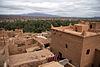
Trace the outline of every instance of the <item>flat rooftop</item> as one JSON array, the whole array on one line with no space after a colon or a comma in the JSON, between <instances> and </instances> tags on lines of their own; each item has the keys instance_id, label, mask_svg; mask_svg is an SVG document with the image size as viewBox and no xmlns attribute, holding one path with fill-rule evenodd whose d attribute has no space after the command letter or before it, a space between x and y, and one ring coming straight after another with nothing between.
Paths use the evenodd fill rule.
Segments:
<instances>
[{"instance_id":1,"label":"flat rooftop","mask_svg":"<svg viewBox=\"0 0 100 67\"><path fill-rule=\"evenodd\" d=\"M86 36L83 36L82 33L83 32L77 32L75 31L71 28L66 27L66 28L55 27L52 29L56 30L67 33L78 36L82 37L88 37L98 35L97 33L87 31L86 34ZM100 33L99 32L99 34L100 34Z\"/></svg>"},{"instance_id":2,"label":"flat rooftop","mask_svg":"<svg viewBox=\"0 0 100 67\"><path fill-rule=\"evenodd\" d=\"M76 24L74 25L81 26L87 26L89 25L81 24Z\"/></svg>"},{"instance_id":3,"label":"flat rooftop","mask_svg":"<svg viewBox=\"0 0 100 67\"><path fill-rule=\"evenodd\" d=\"M55 61L48 63L40 65L39 67L64 67L64 66L57 62L53 62Z\"/></svg>"},{"instance_id":4,"label":"flat rooftop","mask_svg":"<svg viewBox=\"0 0 100 67\"><path fill-rule=\"evenodd\" d=\"M26 51L28 52L32 52L37 49L41 49L40 48L39 46L35 46L33 47L27 48Z\"/></svg>"},{"instance_id":5,"label":"flat rooftop","mask_svg":"<svg viewBox=\"0 0 100 67\"><path fill-rule=\"evenodd\" d=\"M34 38L34 39L40 43L45 44L51 43L50 42L47 38L43 38L43 36L38 37Z\"/></svg>"},{"instance_id":6,"label":"flat rooftop","mask_svg":"<svg viewBox=\"0 0 100 67\"><path fill-rule=\"evenodd\" d=\"M53 57L55 55L52 53L47 49L43 49L43 50L33 52L20 54L15 55L11 55L10 57L10 61L9 59L10 63L11 66L21 65L21 64L33 62L38 61L44 60L49 57Z\"/></svg>"}]
</instances>

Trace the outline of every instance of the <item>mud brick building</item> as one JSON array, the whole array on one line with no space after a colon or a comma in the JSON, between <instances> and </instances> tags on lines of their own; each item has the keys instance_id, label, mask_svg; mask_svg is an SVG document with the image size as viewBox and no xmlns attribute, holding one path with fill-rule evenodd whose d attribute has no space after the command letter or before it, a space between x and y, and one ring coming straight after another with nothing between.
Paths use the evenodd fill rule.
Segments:
<instances>
[{"instance_id":1,"label":"mud brick building","mask_svg":"<svg viewBox=\"0 0 100 67\"><path fill-rule=\"evenodd\" d=\"M49 51L51 50L46 49L44 45L44 44L48 44L49 40L48 42L47 38L43 37L44 36L38 37L33 37L27 38L24 36L19 36L20 32L19 30L19 33L14 37L10 37L9 40L9 44L6 46L5 51L6 60L5 63L5 67L37 67L42 64L46 63L49 61L47 59L52 57L52 58L56 56L51 52Z\"/></svg>"},{"instance_id":2,"label":"mud brick building","mask_svg":"<svg viewBox=\"0 0 100 67\"><path fill-rule=\"evenodd\" d=\"M0 32L0 46L4 46L8 44L9 44L9 38L11 37L15 37L17 35L21 37L23 33L23 30L21 29L15 29L15 31L11 30L12 31L6 31L3 29L1 29Z\"/></svg>"},{"instance_id":3,"label":"mud brick building","mask_svg":"<svg viewBox=\"0 0 100 67\"><path fill-rule=\"evenodd\" d=\"M73 27L71 24L69 26L53 27L51 24L51 46L50 44L52 51L56 54L58 54L61 59L66 58L70 60L68 61L77 67L100 67L100 49L97 47L100 47L100 22L79 22L79 24L75 24Z\"/></svg>"},{"instance_id":4,"label":"mud brick building","mask_svg":"<svg viewBox=\"0 0 100 67\"><path fill-rule=\"evenodd\" d=\"M7 42L8 37L7 32L5 30L1 30L0 33L0 46L5 46L6 45L8 41Z\"/></svg>"},{"instance_id":5,"label":"mud brick building","mask_svg":"<svg viewBox=\"0 0 100 67\"><path fill-rule=\"evenodd\" d=\"M18 45L18 43L13 45L12 43L12 45L8 45L5 50L6 58L6 62L5 63L9 66L6 66L6 67L10 66L8 67L39 67L37 66L48 62L47 58L52 57L54 57L54 54L47 49L44 48L43 50L40 45L39 46L38 42L34 42L34 40L32 39L28 39L24 41L27 43L23 43L23 40L21 44L20 41Z\"/></svg>"}]
</instances>

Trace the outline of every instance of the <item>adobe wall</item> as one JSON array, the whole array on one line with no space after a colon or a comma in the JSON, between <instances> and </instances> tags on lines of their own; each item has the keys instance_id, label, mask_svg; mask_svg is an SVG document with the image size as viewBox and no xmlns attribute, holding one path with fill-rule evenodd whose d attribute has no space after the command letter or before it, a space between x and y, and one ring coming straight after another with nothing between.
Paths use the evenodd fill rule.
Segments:
<instances>
[{"instance_id":1,"label":"adobe wall","mask_svg":"<svg viewBox=\"0 0 100 67\"><path fill-rule=\"evenodd\" d=\"M34 40L32 39L27 39L25 42L25 44L31 45L29 44L34 44Z\"/></svg>"},{"instance_id":2,"label":"adobe wall","mask_svg":"<svg viewBox=\"0 0 100 67\"><path fill-rule=\"evenodd\" d=\"M73 30L79 32L88 31L89 27L88 25L83 25L85 26L75 24L73 28Z\"/></svg>"},{"instance_id":3,"label":"adobe wall","mask_svg":"<svg viewBox=\"0 0 100 67\"><path fill-rule=\"evenodd\" d=\"M47 63L47 62L46 58L45 60L34 61L32 62L19 65L13 66L9 66L12 67L38 67L39 65Z\"/></svg>"},{"instance_id":4,"label":"adobe wall","mask_svg":"<svg viewBox=\"0 0 100 67\"><path fill-rule=\"evenodd\" d=\"M94 67L99 67L100 65L100 50L96 50L95 53L94 63Z\"/></svg>"},{"instance_id":5,"label":"adobe wall","mask_svg":"<svg viewBox=\"0 0 100 67\"><path fill-rule=\"evenodd\" d=\"M7 32L5 30L1 30L0 33L0 37L4 37L2 36L7 37Z\"/></svg>"},{"instance_id":6,"label":"adobe wall","mask_svg":"<svg viewBox=\"0 0 100 67\"><path fill-rule=\"evenodd\" d=\"M95 29L96 28L96 24L94 23L90 23L91 26L92 24L92 29Z\"/></svg>"},{"instance_id":7,"label":"adobe wall","mask_svg":"<svg viewBox=\"0 0 100 67\"><path fill-rule=\"evenodd\" d=\"M7 35L8 33L8 37L15 37L15 36L14 32L8 32Z\"/></svg>"},{"instance_id":8,"label":"adobe wall","mask_svg":"<svg viewBox=\"0 0 100 67\"><path fill-rule=\"evenodd\" d=\"M14 33L16 34L21 33L19 34L23 33L23 30L21 29L15 29Z\"/></svg>"},{"instance_id":9,"label":"adobe wall","mask_svg":"<svg viewBox=\"0 0 100 67\"><path fill-rule=\"evenodd\" d=\"M95 54L95 49L100 46L100 35L97 35L93 36L84 38L83 45L82 55L81 62L81 66L79 67L91 67L92 66ZM89 50L90 50L89 54L86 54L88 49Z\"/></svg>"},{"instance_id":10,"label":"adobe wall","mask_svg":"<svg viewBox=\"0 0 100 67\"><path fill-rule=\"evenodd\" d=\"M18 30L14 31L11 31L13 30L9 31L1 30L0 33L0 45L2 46L8 44L9 44L7 40L9 36L10 37L14 37L17 31L17 35L18 34L22 36L23 30L16 29ZM16 42L16 41L15 40L15 42Z\"/></svg>"},{"instance_id":11,"label":"adobe wall","mask_svg":"<svg viewBox=\"0 0 100 67\"><path fill-rule=\"evenodd\" d=\"M100 29L100 22L99 22L97 23L96 24L96 29Z\"/></svg>"},{"instance_id":12,"label":"adobe wall","mask_svg":"<svg viewBox=\"0 0 100 67\"><path fill-rule=\"evenodd\" d=\"M64 58L69 58L67 59L72 60L72 64L76 66L77 67L79 67L80 66L81 54L83 42L83 39L81 37L70 34L64 32L56 31L52 29L51 32L51 45L50 45L52 50L56 53L59 54L59 52L61 52ZM66 45L67 43L67 47L66 49Z\"/></svg>"},{"instance_id":13,"label":"adobe wall","mask_svg":"<svg viewBox=\"0 0 100 67\"><path fill-rule=\"evenodd\" d=\"M25 53L27 48L33 47L38 45L38 43L34 41L33 39L28 39L24 41L20 41L19 40L17 41L15 40L16 41L16 44L13 45L13 44L9 45L9 53L10 53L10 55L15 55L15 54ZM18 47L18 44L24 44L21 46ZM22 43L19 42L22 42ZM13 42L12 42L13 43ZM23 43L24 42L24 43Z\"/></svg>"},{"instance_id":14,"label":"adobe wall","mask_svg":"<svg viewBox=\"0 0 100 67\"><path fill-rule=\"evenodd\" d=\"M10 45L9 48L9 54L12 55L23 53L25 52L25 48L27 47L24 47L26 46L18 47L15 45Z\"/></svg>"},{"instance_id":15,"label":"adobe wall","mask_svg":"<svg viewBox=\"0 0 100 67\"><path fill-rule=\"evenodd\" d=\"M5 30L1 30L0 33L0 46L4 46L3 47L8 43L7 38L8 38L7 33Z\"/></svg>"},{"instance_id":16,"label":"adobe wall","mask_svg":"<svg viewBox=\"0 0 100 67\"><path fill-rule=\"evenodd\" d=\"M4 40L0 40L0 47L3 47L5 45Z\"/></svg>"},{"instance_id":17,"label":"adobe wall","mask_svg":"<svg viewBox=\"0 0 100 67\"><path fill-rule=\"evenodd\" d=\"M5 45L9 44L9 41L6 39L0 39L0 47L4 47Z\"/></svg>"},{"instance_id":18,"label":"adobe wall","mask_svg":"<svg viewBox=\"0 0 100 67\"><path fill-rule=\"evenodd\" d=\"M9 55L10 57L9 52L8 45L6 45L5 48L5 55L6 59L5 57L7 64L9 64Z\"/></svg>"},{"instance_id":19,"label":"adobe wall","mask_svg":"<svg viewBox=\"0 0 100 67\"><path fill-rule=\"evenodd\" d=\"M89 23L92 25L92 29L96 29L94 30L99 29L100 29L100 22L96 22L94 23Z\"/></svg>"}]
</instances>

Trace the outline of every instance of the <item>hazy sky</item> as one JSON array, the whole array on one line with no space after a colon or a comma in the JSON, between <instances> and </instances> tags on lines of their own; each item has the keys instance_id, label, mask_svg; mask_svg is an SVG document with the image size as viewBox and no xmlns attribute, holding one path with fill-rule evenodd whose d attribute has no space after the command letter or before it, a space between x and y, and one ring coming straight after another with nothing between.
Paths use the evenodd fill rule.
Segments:
<instances>
[{"instance_id":1,"label":"hazy sky","mask_svg":"<svg viewBox=\"0 0 100 67\"><path fill-rule=\"evenodd\" d=\"M100 0L0 0L0 14L22 14L27 13L25 14L30 13L32 13L37 12L50 14L62 16L70 16L85 17L100 16Z\"/></svg>"}]
</instances>

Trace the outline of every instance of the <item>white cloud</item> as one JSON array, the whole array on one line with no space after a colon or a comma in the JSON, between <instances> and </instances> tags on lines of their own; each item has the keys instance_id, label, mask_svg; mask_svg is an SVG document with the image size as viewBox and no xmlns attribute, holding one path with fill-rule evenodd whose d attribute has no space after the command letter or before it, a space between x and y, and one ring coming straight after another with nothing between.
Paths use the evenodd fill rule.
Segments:
<instances>
[{"instance_id":1,"label":"white cloud","mask_svg":"<svg viewBox=\"0 0 100 67\"><path fill-rule=\"evenodd\" d=\"M4 1L2 0L0 5L0 9L3 9L1 10L0 10L0 14L18 14L29 13L38 12L51 14L63 16L84 16L82 17L89 16L87 17L92 16L96 16L100 15L100 4L99 6L100 1L98 0L4 0Z\"/></svg>"}]
</instances>

